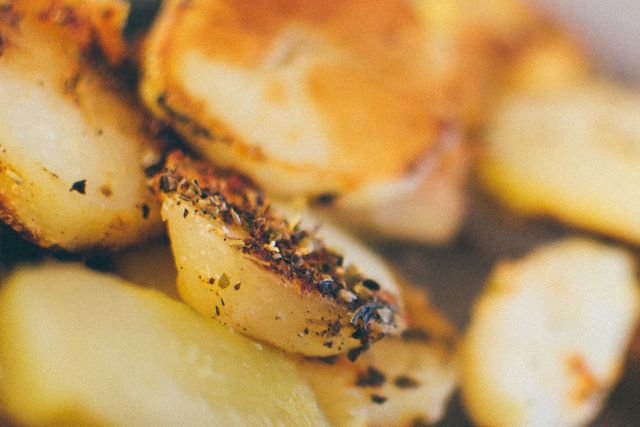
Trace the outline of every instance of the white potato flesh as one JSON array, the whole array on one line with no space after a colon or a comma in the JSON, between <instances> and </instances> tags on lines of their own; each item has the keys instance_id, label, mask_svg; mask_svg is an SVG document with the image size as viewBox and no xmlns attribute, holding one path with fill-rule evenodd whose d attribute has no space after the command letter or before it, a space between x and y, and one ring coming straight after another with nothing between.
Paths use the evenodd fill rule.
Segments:
<instances>
[{"instance_id":1,"label":"white potato flesh","mask_svg":"<svg viewBox=\"0 0 640 427\"><path fill-rule=\"evenodd\" d=\"M537 250L522 260L499 265L491 277L485 292L476 303L461 353L461 387L465 405L474 421L480 425L519 426L584 425L595 417L621 374L627 348L636 325L639 311L639 298L635 267L632 257L623 250L580 239L568 239Z\"/></svg>"},{"instance_id":2,"label":"white potato flesh","mask_svg":"<svg viewBox=\"0 0 640 427\"><path fill-rule=\"evenodd\" d=\"M513 94L504 101L490 124L480 171L485 187L509 206L525 214L550 216L564 222L635 243L640 242L640 169L640 127L637 119L640 115L640 93L607 83L591 81L585 84L545 93L538 96Z\"/></svg>"},{"instance_id":3,"label":"white potato flesh","mask_svg":"<svg viewBox=\"0 0 640 427\"><path fill-rule=\"evenodd\" d=\"M16 28L0 21L0 33L4 41L0 63L0 218L26 237L43 246L76 250L95 246L112 247L130 244L160 231L161 225L158 206L145 182L144 168L158 158L158 141L145 128L146 118L131 99L123 93L113 79L83 59L82 49L68 29L58 23L59 14L45 19L34 10L22 14L17 11L9 12L21 17ZM62 8L70 14L74 8Z\"/></svg>"},{"instance_id":4,"label":"white potato flesh","mask_svg":"<svg viewBox=\"0 0 640 427\"><path fill-rule=\"evenodd\" d=\"M216 322L204 319L183 304L172 300L155 291L139 289L116 277L95 272L74 264L46 263L39 266L20 267L8 278L0 296L0 362L2 377L0 384L0 401L15 419L28 425L137 425L141 426L212 425L327 425L311 391L297 374L294 365L280 352L250 341Z\"/></svg>"},{"instance_id":5,"label":"white potato flesh","mask_svg":"<svg viewBox=\"0 0 640 427\"><path fill-rule=\"evenodd\" d=\"M166 169L159 176L159 191L163 200L162 215L166 222L178 273L178 287L181 297L203 315L219 319L239 332L292 352L313 356L323 356L347 352L389 334L398 333L403 325L397 287L394 278L382 260L354 239L334 228L326 227L326 242L321 232L313 232L316 222L296 221L286 209L280 209L265 198L261 191L236 174L225 176L204 162L196 162L176 153L168 158Z\"/></svg>"},{"instance_id":6,"label":"white potato flesh","mask_svg":"<svg viewBox=\"0 0 640 427\"><path fill-rule=\"evenodd\" d=\"M333 360L299 359L299 370L314 390L321 408L334 426L364 427L373 425L396 426L433 424L444 416L448 400L457 384L457 363L455 353L456 334L446 320L431 306L423 292L415 288L404 288L409 318L408 328L401 337L387 337L373 345L353 363L343 356Z\"/></svg>"}]
</instances>

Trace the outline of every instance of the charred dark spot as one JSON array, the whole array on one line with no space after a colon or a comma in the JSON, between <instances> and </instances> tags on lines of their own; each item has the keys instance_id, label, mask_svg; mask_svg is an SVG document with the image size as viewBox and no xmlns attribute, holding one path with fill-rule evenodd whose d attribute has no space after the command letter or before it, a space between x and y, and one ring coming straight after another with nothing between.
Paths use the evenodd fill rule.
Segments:
<instances>
[{"instance_id":1,"label":"charred dark spot","mask_svg":"<svg viewBox=\"0 0 640 427\"><path fill-rule=\"evenodd\" d=\"M103 186L100 186L99 190L102 195L106 197L110 197L112 194L112 190L110 186L106 185L101 185Z\"/></svg>"},{"instance_id":2,"label":"charred dark spot","mask_svg":"<svg viewBox=\"0 0 640 427\"><path fill-rule=\"evenodd\" d=\"M406 341L430 342L432 340L432 336L426 329L420 328L415 327L413 328L409 328L403 331L401 335L401 338Z\"/></svg>"},{"instance_id":3,"label":"charred dark spot","mask_svg":"<svg viewBox=\"0 0 640 427\"><path fill-rule=\"evenodd\" d=\"M380 285L376 282L373 280L369 279L365 279L362 283L363 286L372 291L379 291L380 289Z\"/></svg>"},{"instance_id":4,"label":"charred dark spot","mask_svg":"<svg viewBox=\"0 0 640 427\"><path fill-rule=\"evenodd\" d=\"M314 201L315 204L323 206L328 206L332 204L337 198L337 195L334 193L325 193L316 197Z\"/></svg>"},{"instance_id":5,"label":"charred dark spot","mask_svg":"<svg viewBox=\"0 0 640 427\"><path fill-rule=\"evenodd\" d=\"M69 191L71 192L74 191L84 195L86 192L86 184L87 180L85 179L83 180L77 181L73 183Z\"/></svg>"},{"instance_id":6,"label":"charred dark spot","mask_svg":"<svg viewBox=\"0 0 640 427\"><path fill-rule=\"evenodd\" d=\"M355 385L359 387L380 387L385 383L386 379L385 375L380 371L374 367L369 366L365 372L358 375Z\"/></svg>"},{"instance_id":7,"label":"charred dark spot","mask_svg":"<svg viewBox=\"0 0 640 427\"><path fill-rule=\"evenodd\" d=\"M323 343L323 347L324 346L328 348L332 348L334 343L333 342L332 340L328 340L330 341L326 341Z\"/></svg>"},{"instance_id":8,"label":"charred dark spot","mask_svg":"<svg viewBox=\"0 0 640 427\"><path fill-rule=\"evenodd\" d=\"M394 379L394 383L398 388L405 389L412 388L416 388L420 386L419 382L413 378L406 375L400 375Z\"/></svg>"},{"instance_id":9,"label":"charred dark spot","mask_svg":"<svg viewBox=\"0 0 640 427\"><path fill-rule=\"evenodd\" d=\"M359 357L362 353L368 349L368 345L364 345L359 347L351 349L347 352L347 357L351 362L355 362Z\"/></svg>"},{"instance_id":10,"label":"charred dark spot","mask_svg":"<svg viewBox=\"0 0 640 427\"><path fill-rule=\"evenodd\" d=\"M374 403L378 404L382 404L386 402L387 400L387 398L383 396L375 394L372 394L371 397L371 401Z\"/></svg>"},{"instance_id":11,"label":"charred dark spot","mask_svg":"<svg viewBox=\"0 0 640 427\"><path fill-rule=\"evenodd\" d=\"M144 219L148 219L150 214L150 209L148 205L147 204L143 204L142 207L142 215Z\"/></svg>"}]
</instances>

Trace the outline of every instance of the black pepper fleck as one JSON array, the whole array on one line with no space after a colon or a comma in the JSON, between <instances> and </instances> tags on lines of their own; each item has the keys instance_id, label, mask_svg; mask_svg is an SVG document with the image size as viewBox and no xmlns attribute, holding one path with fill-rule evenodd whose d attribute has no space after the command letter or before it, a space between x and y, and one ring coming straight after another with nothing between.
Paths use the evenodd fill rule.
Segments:
<instances>
[{"instance_id":1,"label":"black pepper fleck","mask_svg":"<svg viewBox=\"0 0 640 427\"><path fill-rule=\"evenodd\" d=\"M84 195L86 192L86 184L87 180L85 179L83 180L77 181L73 183L69 191L70 192L75 191L79 193Z\"/></svg>"},{"instance_id":2,"label":"black pepper fleck","mask_svg":"<svg viewBox=\"0 0 640 427\"><path fill-rule=\"evenodd\" d=\"M380 371L374 367L368 367L366 372L359 374L356 380L355 385L359 387L379 387L384 384L386 380L386 376Z\"/></svg>"},{"instance_id":3,"label":"black pepper fleck","mask_svg":"<svg viewBox=\"0 0 640 427\"><path fill-rule=\"evenodd\" d=\"M420 383L416 380L406 375L400 375L394 379L394 383L398 388L405 389L412 388L416 388L420 386Z\"/></svg>"},{"instance_id":4,"label":"black pepper fleck","mask_svg":"<svg viewBox=\"0 0 640 427\"><path fill-rule=\"evenodd\" d=\"M387 398L386 397L374 394L372 394L371 397L372 402L376 403L377 404L382 404L386 402L387 400Z\"/></svg>"}]
</instances>

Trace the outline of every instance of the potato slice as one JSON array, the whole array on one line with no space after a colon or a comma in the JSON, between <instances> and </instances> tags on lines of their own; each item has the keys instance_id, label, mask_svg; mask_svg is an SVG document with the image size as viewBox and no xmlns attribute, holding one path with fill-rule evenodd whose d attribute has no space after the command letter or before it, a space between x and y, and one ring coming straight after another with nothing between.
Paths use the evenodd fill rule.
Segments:
<instances>
[{"instance_id":1,"label":"potato slice","mask_svg":"<svg viewBox=\"0 0 640 427\"><path fill-rule=\"evenodd\" d=\"M514 94L506 99L491 124L486 139L485 153L480 171L485 186L508 205L520 212L532 215L548 215L572 225L585 228L640 244L640 166L640 127L637 122L640 112L640 93L602 82L591 83L534 95Z\"/></svg>"},{"instance_id":2,"label":"potato slice","mask_svg":"<svg viewBox=\"0 0 640 427\"><path fill-rule=\"evenodd\" d=\"M19 267L9 278L0 296L0 363L2 370L0 398L13 417L28 425L147 425L152 426L203 425L327 425L310 390L282 353L248 340L216 322L202 318L185 306L154 291L138 289L112 276L94 272L75 264L47 263L41 266Z\"/></svg>"},{"instance_id":3,"label":"potato slice","mask_svg":"<svg viewBox=\"0 0 640 427\"><path fill-rule=\"evenodd\" d=\"M84 58L85 32L93 34L94 29L82 13L90 4L74 9L71 2L38 1L9 4L0 11L0 35L3 42L0 60L0 218L26 237L42 246L75 250L96 246L120 246L138 241L161 230L159 209L145 182L144 167L158 160L158 141L147 128L147 119L112 78Z\"/></svg>"},{"instance_id":4,"label":"potato slice","mask_svg":"<svg viewBox=\"0 0 640 427\"><path fill-rule=\"evenodd\" d=\"M450 325L431 305L422 291L415 288L404 288L410 327L399 337L387 337L375 344L354 363L344 356L322 360L301 358L299 362L300 370L314 390L322 409L334 426L368 426L373 425L396 426L421 425L435 423L444 415L447 402L457 382L457 362L453 352L455 333Z\"/></svg>"},{"instance_id":5,"label":"potato slice","mask_svg":"<svg viewBox=\"0 0 640 427\"><path fill-rule=\"evenodd\" d=\"M330 355L361 347L389 333L398 333L402 326L397 289L393 277L379 258L347 236L334 231L332 240L345 249L344 255L328 248L316 234L294 219L288 219L285 210L271 204L262 192L241 175L214 170L207 163L194 161L176 152L167 159L167 168L159 176L157 183L163 203L161 212L167 224L178 273L178 286L181 297L205 316L216 318L244 334L265 341L289 351L318 356Z\"/></svg>"},{"instance_id":6,"label":"potato slice","mask_svg":"<svg viewBox=\"0 0 640 427\"><path fill-rule=\"evenodd\" d=\"M340 201L327 212L350 226L380 235L439 243L452 237L460 226L465 207L463 200L464 180L457 179L458 172L439 174L446 168L451 145L461 145L461 125L456 117L458 67L460 63L457 8L450 2L371 2L363 0L336 1L313 4L299 0L293 2L274 0L258 6L248 1L192 1L186 9L180 1L166 1L150 34L143 57L144 76L140 91L148 107L159 117L171 121L190 144L216 165L235 168L258 182L271 195L284 199L294 197ZM398 203L409 206L402 221L379 213L390 211Z\"/></svg>"},{"instance_id":7,"label":"potato slice","mask_svg":"<svg viewBox=\"0 0 640 427\"><path fill-rule=\"evenodd\" d=\"M447 117L443 115L447 89L453 83L443 67L430 66L446 61L434 59L447 54L445 49L431 49L431 32L410 2L395 0L384 3L361 0L320 2L274 0L257 4L251 1L207 0L191 1L186 8L181 0L165 1L147 41L141 94L148 107L160 117L170 120L190 143L217 165L238 169L275 194L283 196L334 194L353 191L366 186L394 182L405 176L412 166L427 158L438 140Z\"/></svg>"},{"instance_id":8,"label":"potato slice","mask_svg":"<svg viewBox=\"0 0 640 427\"><path fill-rule=\"evenodd\" d=\"M579 239L568 239L540 249L520 261L500 264L490 278L488 288L476 303L470 327L464 340L461 358L461 386L465 404L475 422L481 425L565 425L584 425L596 416L609 392L620 376L628 344L635 328L639 310L639 297L633 258L623 250Z\"/></svg>"}]
</instances>

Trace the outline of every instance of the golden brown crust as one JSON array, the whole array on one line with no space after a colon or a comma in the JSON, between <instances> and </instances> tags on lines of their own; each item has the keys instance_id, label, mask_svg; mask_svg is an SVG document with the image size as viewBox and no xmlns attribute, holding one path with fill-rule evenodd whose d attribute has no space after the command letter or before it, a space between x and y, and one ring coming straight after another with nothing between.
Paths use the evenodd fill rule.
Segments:
<instances>
[{"instance_id":1,"label":"golden brown crust","mask_svg":"<svg viewBox=\"0 0 640 427\"><path fill-rule=\"evenodd\" d=\"M216 163L238 168L264 184L255 166L267 164L273 169L313 179L326 188L304 188L318 195L322 191L352 191L365 185L401 178L409 166L427 153L442 131L442 122L448 120L440 111L447 88L442 76L432 76L428 50L429 38L428 31L409 2L397 0L382 7L379 3L358 0L321 2L274 0L258 3L247 1L194 1L167 1L147 42L143 96L152 110L173 122L186 138ZM322 166L314 162L292 161L269 152L270 142L257 141L230 123L226 117L210 112L206 101L186 90L182 63L190 54L205 58L209 62L231 67L238 73L272 71L295 62L311 60L311 64L299 81L306 100L299 105L313 110L321 122L322 136L331 152ZM266 98L270 104L277 105L287 96L280 80L276 78L268 84Z\"/></svg>"}]
</instances>

